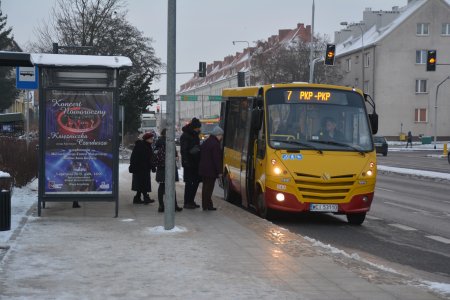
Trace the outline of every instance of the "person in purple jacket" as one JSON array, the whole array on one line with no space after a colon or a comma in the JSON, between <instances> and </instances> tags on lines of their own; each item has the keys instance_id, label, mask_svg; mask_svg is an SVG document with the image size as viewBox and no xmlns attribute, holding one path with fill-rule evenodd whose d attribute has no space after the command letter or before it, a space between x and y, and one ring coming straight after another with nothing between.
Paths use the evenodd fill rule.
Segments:
<instances>
[{"instance_id":1,"label":"person in purple jacket","mask_svg":"<svg viewBox=\"0 0 450 300\"><path fill-rule=\"evenodd\" d=\"M216 179L222 176L222 155L220 142L223 137L223 130L217 125L213 130L208 139L203 142L200 148L200 153L199 174L202 178L203 185L202 186L202 207L204 211L212 211L217 209L214 206L211 198L214 188Z\"/></svg>"}]
</instances>

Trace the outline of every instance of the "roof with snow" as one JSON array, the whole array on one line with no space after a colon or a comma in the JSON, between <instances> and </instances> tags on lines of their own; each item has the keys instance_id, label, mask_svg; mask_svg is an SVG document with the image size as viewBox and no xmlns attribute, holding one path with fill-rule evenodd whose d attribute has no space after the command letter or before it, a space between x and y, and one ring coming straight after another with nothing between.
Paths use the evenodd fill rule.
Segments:
<instances>
[{"instance_id":1,"label":"roof with snow","mask_svg":"<svg viewBox=\"0 0 450 300\"><path fill-rule=\"evenodd\" d=\"M73 67L87 67L119 68L132 67L132 62L128 57L122 56L107 56L85 55L48 54L40 53L28 53L18 52L0 51L0 66L50 66Z\"/></svg>"},{"instance_id":2,"label":"roof with snow","mask_svg":"<svg viewBox=\"0 0 450 300\"><path fill-rule=\"evenodd\" d=\"M415 1L410 1L407 5L399 9L399 15L391 22L385 26L377 29L377 25L373 25L367 30L363 32L362 36L359 34L351 35L345 40L336 45L336 53L335 51L337 57L345 55L356 51L360 51L361 47L367 48L375 44L391 33L394 30L398 27L408 18L425 4L428 0L413 0ZM443 2L450 6L450 0L444 0ZM353 25L350 23L349 27Z\"/></svg>"}]
</instances>

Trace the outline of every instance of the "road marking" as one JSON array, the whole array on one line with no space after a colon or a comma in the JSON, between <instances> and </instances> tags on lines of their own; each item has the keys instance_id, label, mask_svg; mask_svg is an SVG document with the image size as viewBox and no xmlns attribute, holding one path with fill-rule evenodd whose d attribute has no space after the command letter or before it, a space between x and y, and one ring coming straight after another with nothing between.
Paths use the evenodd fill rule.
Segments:
<instances>
[{"instance_id":1,"label":"road marking","mask_svg":"<svg viewBox=\"0 0 450 300\"><path fill-rule=\"evenodd\" d=\"M390 205L398 207L407 209L419 212L425 213L429 213L431 212L419 209L413 208L409 206L399 204L385 201L384 203Z\"/></svg>"},{"instance_id":2,"label":"road marking","mask_svg":"<svg viewBox=\"0 0 450 300\"><path fill-rule=\"evenodd\" d=\"M395 223L391 223L393 224L389 224L387 225L391 226L407 231L417 231L417 229L404 225Z\"/></svg>"},{"instance_id":3,"label":"road marking","mask_svg":"<svg viewBox=\"0 0 450 300\"><path fill-rule=\"evenodd\" d=\"M394 192L394 190L392 190L384 188L376 187L376 189L390 192Z\"/></svg>"},{"instance_id":4,"label":"road marking","mask_svg":"<svg viewBox=\"0 0 450 300\"><path fill-rule=\"evenodd\" d=\"M366 218L372 220L383 220L380 218L376 217L368 215L367 214Z\"/></svg>"},{"instance_id":5,"label":"road marking","mask_svg":"<svg viewBox=\"0 0 450 300\"><path fill-rule=\"evenodd\" d=\"M445 237L435 236L426 236L427 238L432 239L436 241L438 241L446 244L450 244L450 239L444 238Z\"/></svg>"}]
</instances>

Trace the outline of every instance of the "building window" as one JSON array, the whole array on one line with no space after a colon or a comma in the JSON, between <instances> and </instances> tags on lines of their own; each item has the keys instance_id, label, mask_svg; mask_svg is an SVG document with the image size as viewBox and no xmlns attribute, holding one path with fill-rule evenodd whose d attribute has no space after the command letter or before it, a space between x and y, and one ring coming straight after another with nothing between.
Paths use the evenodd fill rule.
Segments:
<instances>
[{"instance_id":1,"label":"building window","mask_svg":"<svg viewBox=\"0 0 450 300\"><path fill-rule=\"evenodd\" d=\"M366 67L366 68L370 66L370 53L366 53L364 56L364 67Z\"/></svg>"},{"instance_id":2,"label":"building window","mask_svg":"<svg viewBox=\"0 0 450 300\"><path fill-rule=\"evenodd\" d=\"M415 88L415 92L418 93L427 93L427 80L423 79L417 79L416 81Z\"/></svg>"},{"instance_id":3,"label":"building window","mask_svg":"<svg viewBox=\"0 0 450 300\"><path fill-rule=\"evenodd\" d=\"M450 23L443 23L442 26L442 30L441 34L444 35L449 36L450 34Z\"/></svg>"},{"instance_id":4,"label":"building window","mask_svg":"<svg viewBox=\"0 0 450 300\"><path fill-rule=\"evenodd\" d=\"M351 71L351 58L350 58L346 60L346 71L349 72Z\"/></svg>"},{"instance_id":5,"label":"building window","mask_svg":"<svg viewBox=\"0 0 450 300\"><path fill-rule=\"evenodd\" d=\"M427 50L416 50L416 64L426 64L427 58Z\"/></svg>"},{"instance_id":6,"label":"building window","mask_svg":"<svg viewBox=\"0 0 450 300\"><path fill-rule=\"evenodd\" d=\"M417 35L429 35L429 23L418 23L417 26Z\"/></svg>"},{"instance_id":7,"label":"building window","mask_svg":"<svg viewBox=\"0 0 450 300\"><path fill-rule=\"evenodd\" d=\"M425 108L416 108L415 111L415 122L419 122L423 123L427 122L427 109Z\"/></svg>"}]
</instances>

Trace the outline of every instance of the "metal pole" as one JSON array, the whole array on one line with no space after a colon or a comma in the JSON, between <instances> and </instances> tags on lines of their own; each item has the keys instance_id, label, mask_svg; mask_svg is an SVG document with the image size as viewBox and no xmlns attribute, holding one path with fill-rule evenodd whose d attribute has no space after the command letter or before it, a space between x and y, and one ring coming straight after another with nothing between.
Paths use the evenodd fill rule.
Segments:
<instances>
[{"instance_id":1,"label":"metal pole","mask_svg":"<svg viewBox=\"0 0 450 300\"><path fill-rule=\"evenodd\" d=\"M446 78L438 84L436 88L435 103L435 115L434 120L435 118L434 131L434 149L436 149L437 133L437 108L438 108L437 104L438 96L438 92L440 85L442 85L446 80L450 79L450 76L449 76Z\"/></svg>"},{"instance_id":2,"label":"metal pole","mask_svg":"<svg viewBox=\"0 0 450 300\"><path fill-rule=\"evenodd\" d=\"M31 98L30 95L30 91L26 90L26 139L27 151L29 147L29 139L30 135L29 128L29 103Z\"/></svg>"},{"instance_id":3,"label":"metal pole","mask_svg":"<svg viewBox=\"0 0 450 300\"><path fill-rule=\"evenodd\" d=\"M166 102L167 118L166 147L165 168L165 203L164 226L165 230L170 230L174 228L175 208L175 173L176 169L175 162L175 146L174 139L175 135L174 130L175 113L176 87L176 0L168 0L168 17L167 50L167 104Z\"/></svg>"},{"instance_id":4,"label":"metal pole","mask_svg":"<svg viewBox=\"0 0 450 300\"><path fill-rule=\"evenodd\" d=\"M358 26L360 28L361 32L361 52L362 70L362 82L361 89L363 92L364 94L364 83L365 79L364 72L364 63L365 65L364 56L364 45L363 38L364 32L360 23Z\"/></svg>"},{"instance_id":5,"label":"metal pole","mask_svg":"<svg viewBox=\"0 0 450 300\"><path fill-rule=\"evenodd\" d=\"M122 145L122 147L126 147L124 145L124 126L125 118L124 109L124 105L121 106L122 123L121 129L122 133L121 137L122 137L121 141Z\"/></svg>"},{"instance_id":6,"label":"metal pole","mask_svg":"<svg viewBox=\"0 0 450 300\"><path fill-rule=\"evenodd\" d=\"M314 38L314 23L315 5L314 0L313 0L312 9L312 21L311 28L310 47L310 56L309 58L310 66L309 83L313 83L314 61L313 63L313 52L314 42L313 44Z\"/></svg>"}]
</instances>

